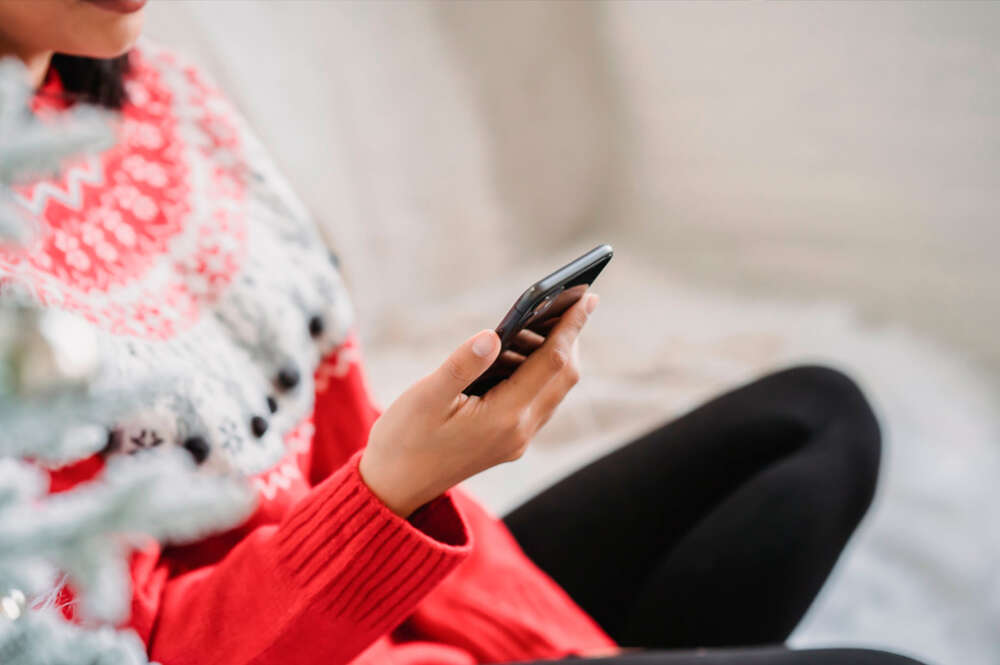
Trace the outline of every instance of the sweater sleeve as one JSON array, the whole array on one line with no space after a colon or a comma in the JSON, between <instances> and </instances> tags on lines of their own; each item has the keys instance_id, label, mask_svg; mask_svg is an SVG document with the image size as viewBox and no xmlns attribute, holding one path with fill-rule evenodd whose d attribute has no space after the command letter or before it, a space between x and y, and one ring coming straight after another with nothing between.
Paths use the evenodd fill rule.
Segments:
<instances>
[{"instance_id":1,"label":"sweater sleeve","mask_svg":"<svg viewBox=\"0 0 1000 665\"><path fill-rule=\"evenodd\" d=\"M366 445L369 432L380 413L371 396L364 373L361 349L357 332L352 330L343 342L324 357L315 373L315 399L313 417L315 429L308 466L308 481L313 485L320 483Z\"/></svg>"},{"instance_id":2,"label":"sweater sleeve","mask_svg":"<svg viewBox=\"0 0 1000 665\"><path fill-rule=\"evenodd\" d=\"M359 454L315 487L279 525L257 528L218 563L171 577L167 561L150 552L133 561L134 594L132 625L146 639L151 659L171 665L210 663L217 665L305 665L346 663L401 622L418 604L471 550L469 531L448 494L422 509L418 519L404 520L393 513L366 487L358 471Z\"/></svg>"}]
</instances>

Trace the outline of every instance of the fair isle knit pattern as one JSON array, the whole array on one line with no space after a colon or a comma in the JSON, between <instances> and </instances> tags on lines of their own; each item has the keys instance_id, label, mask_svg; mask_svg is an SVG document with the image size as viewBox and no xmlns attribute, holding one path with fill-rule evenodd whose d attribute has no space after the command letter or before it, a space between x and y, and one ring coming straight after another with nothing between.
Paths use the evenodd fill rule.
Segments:
<instances>
[{"instance_id":1,"label":"fair isle knit pattern","mask_svg":"<svg viewBox=\"0 0 1000 665\"><path fill-rule=\"evenodd\" d=\"M387 508L362 479L358 464L378 413L366 385L350 305L341 277L306 213L253 135L210 83L171 54L146 44L136 50L127 86L130 101L121 112L117 144L104 153L68 166L62 176L20 188L20 204L39 218L44 232L29 248L0 250L0 283L17 282L42 305L76 312L98 330L105 367L94 388L127 388L137 384L163 386L153 400L108 426L109 442L102 453L49 472L51 492L59 492L95 477L107 457L168 445L184 447L206 472L243 475L257 492L257 509L242 525L188 544L150 542L131 551L132 602L128 626L138 633L153 661L174 665L428 665L459 665L532 660L607 650L615 644L557 584L527 558L503 524L460 490L450 490L404 519ZM54 80L36 98L37 113L57 112L66 105Z\"/></svg>"},{"instance_id":2,"label":"fair isle knit pattern","mask_svg":"<svg viewBox=\"0 0 1000 665\"><path fill-rule=\"evenodd\" d=\"M0 279L20 283L43 305L75 311L100 330L105 371L96 388L126 387L143 377L154 377L165 390L151 405L109 426L109 455L165 444L187 446L205 469L254 475L272 468L285 454L313 408L313 375L321 359L344 342L351 324L351 306L341 278L303 208L270 163L270 159L218 91L196 69L178 61L174 54L147 44L134 52L126 88L130 99L121 115L116 146L69 166L60 176L19 188L19 203L42 222L43 233L28 249L0 249ZM36 103L40 115L59 107L43 91Z\"/></svg>"}]
</instances>

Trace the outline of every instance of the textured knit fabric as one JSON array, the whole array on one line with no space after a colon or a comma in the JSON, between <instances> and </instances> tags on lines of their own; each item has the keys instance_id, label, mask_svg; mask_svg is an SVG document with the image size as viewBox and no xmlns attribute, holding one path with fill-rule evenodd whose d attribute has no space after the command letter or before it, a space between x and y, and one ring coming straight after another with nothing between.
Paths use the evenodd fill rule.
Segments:
<instances>
[{"instance_id":1,"label":"textured knit fabric","mask_svg":"<svg viewBox=\"0 0 1000 665\"><path fill-rule=\"evenodd\" d=\"M242 474L260 495L255 513L241 527L183 546L152 543L132 555L133 598L130 624L148 645L150 657L167 665L399 663L461 664L553 658L608 649L614 642L544 573L529 561L501 522L456 489L403 520L391 512L368 489L357 472L360 454L378 412L366 388L350 305L340 277L304 211L238 116L205 78L171 54L147 44L135 51L115 147L72 164L59 177L19 188L20 203L42 221L43 235L27 249L0 249L0 279L21 284L43 305L77 312L99 331L105 367L96 388L119 388L153 376L165 387L151 404L108 425L108 445L100 455L50 472L54 492L93 478L109 455L140 453L145 448L175 444L189 450L203 473ZM37 114L56 114L68 103L51 76L34 103Z\"/></svg>"}]
</instances>

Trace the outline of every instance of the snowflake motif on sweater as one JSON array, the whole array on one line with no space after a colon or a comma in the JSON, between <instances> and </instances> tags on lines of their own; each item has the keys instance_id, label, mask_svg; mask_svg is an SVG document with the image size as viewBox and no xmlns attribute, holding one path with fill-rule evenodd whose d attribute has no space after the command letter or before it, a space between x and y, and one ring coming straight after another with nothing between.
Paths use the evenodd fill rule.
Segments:
<instances>
[{"instance_id":1,"label":"snowflake motif on sweater","mask_svg":"<svg viewBox=\"0 0 1000 665\"><path fill-rule=\"evenodd\" d=\"M130 101L121 112L116 146L71 165L59 176L20 187L18 202L42 222L43 233L28 249L0 249L0 279L21 282L42 305L70 309L100 329L105 370L95 387L102 390L130 385L139 377L154 377L167 388L145 408L111 424L108 453L131 453L167 442L180 446L205 445L202 468L255 474L269 468L288 452L284 439L312 410L314 372L321 358L345 340L353 318L343 283L304 209L278 175L263 150L216 88L195 69L178 61L174 54L146 44L132 54L132 71L126 83ZM41 94L36 102L37 113L57 112L63 105L54 95ZM274 270L279 266L295 266L295 270Z\"/></svg>"},{"instance_id":2,"label":"snowflake motif on sweater","mask_svg":"<svg viewBox=\"0 0 1000 665\"><path fill-rule=\"evenodd\" d=\"M258 142L212 85L173 55L146 44L136 50L127 86L131 102L122 110L118 146L69 167L62 176L20 189L21 203L41 220L45 232L27 251L0 250L0 281L18 281L43 305L77 311L99 331L106 368L94 389L129 387L149 376L164 389L141 408L112 424L107 454L139 454L147 447L183 445L207 472L247 474L260 499L253 515L235 529L184 545L153 543L132 553L133 597L129 624L142 638L152 660L171 664L266 665L452 664L528 661L606 649L614 643L556 584L528 560L501 522L459 490L451 490L404 520L390 511L362 480L358 462L379 409L370 400L344 283L305 211ZM102 460L93 457L50 473L50 491L57 492L89 479Z\"/></svg>"}]
</instances>

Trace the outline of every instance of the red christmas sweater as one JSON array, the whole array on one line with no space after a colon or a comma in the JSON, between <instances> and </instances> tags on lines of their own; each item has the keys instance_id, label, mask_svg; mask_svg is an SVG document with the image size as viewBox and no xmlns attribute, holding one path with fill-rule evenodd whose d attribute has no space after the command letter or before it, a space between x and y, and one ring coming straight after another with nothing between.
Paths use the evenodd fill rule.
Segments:
<instances>
[{"instance_id":1,"label":"red christmas sweater","mask_svg":"<svg viewBox=\"0 0 1000 665\"><path fill-rule=\"evenodd\" d=\"M359 478L358 461L377 411L366 388L349 300L338 273L304 211L241 119L203 76L170 53L145 44L134 51L127 86L129 101L120 113L115 146L70 164L58 177L19 187L18 202L42 222L42 234L27 249L0 248L0 279L24 284L41 305L75 311L99 331L107 371L99 384L118 387L166 368L179 377L146 407L109 425L108 446L97 456L51 473L54 492L93 477L107 456L168 444L186 447L205 473L241 473L259 494L255 512L239 527L186 546L151 544L132 556L133 599L129 624L145 641L151 658L164 664L263 665L377 663L454 665L555 658L610 650L614 642L545 574L526 557L502 522L457 488L425 506L407 520L390 512ZM55 113L69 105L52 75L34 102L38 114Z\"/></svg>"}]
</instances>

